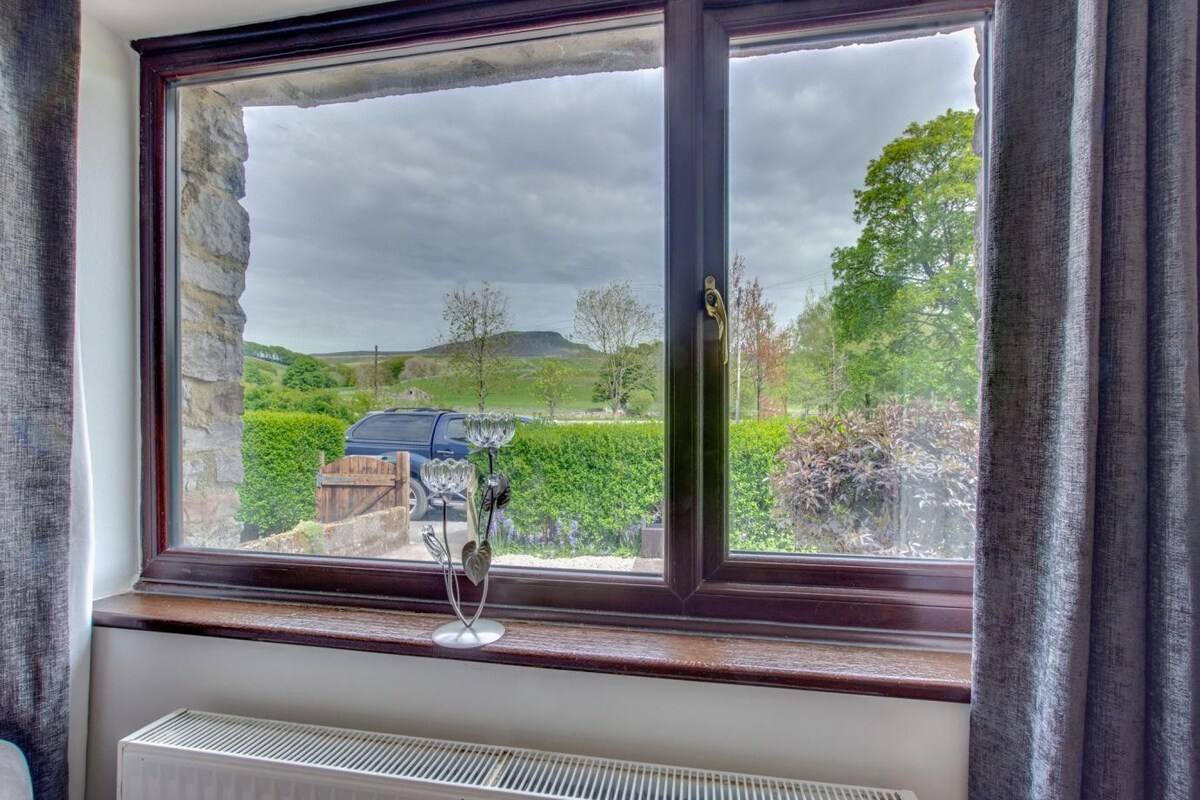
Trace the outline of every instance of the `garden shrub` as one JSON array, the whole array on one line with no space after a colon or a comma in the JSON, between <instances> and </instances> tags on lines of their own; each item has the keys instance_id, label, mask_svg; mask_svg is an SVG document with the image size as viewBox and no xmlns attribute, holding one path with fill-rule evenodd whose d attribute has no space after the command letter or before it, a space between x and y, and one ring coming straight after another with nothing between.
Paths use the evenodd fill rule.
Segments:
<instances>
[{"instance_id":1,"label":"garden shrub","mask_svg":"<svg viewBox=\"0 0 1200 800\"><path fill-rule=\"evenodd\" d=\"M341 458L344 452L344 435L347 425L339 419L314 414L265 411L247 411L242 418L244 423L242 450L244 480L239 489L240 503L238 519L260 537L291 529L302 520L313 520L316 515L315 480L322 450L328 462Z\"/></svg>"},{"instance_id":2,"label":"garden shrub","mask_svg":"<svg viewBox=\"0 0 1200 800\"><path fill-rule=\"evenodd\" d=\"M772 479L777 501L777 517L792 531L799 545L823 551L968 558L973 554L978 421L953 403L914 401L904 404L891 402L869 411L850 411L812 416L792 433L790 442L781 454L782 466Z\"/></svg>"}]
</instances>

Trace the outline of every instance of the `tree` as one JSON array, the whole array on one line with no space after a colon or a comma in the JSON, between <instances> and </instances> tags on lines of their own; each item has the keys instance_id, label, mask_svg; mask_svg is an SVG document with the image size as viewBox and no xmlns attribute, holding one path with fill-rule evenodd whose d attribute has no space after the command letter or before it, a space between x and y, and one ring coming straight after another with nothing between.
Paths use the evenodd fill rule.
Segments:
<instances>
[{"instance_id":1,"label":"tree","mask_svg":"<svg viewBox=\"0 0 1200 800\"><path fill-rule=\"evenodd\" d=\"M764 410L764 392L768 385L779 382L782 378L788 350L788 338L786 332L778 331L774 319L774 304L764 299L759 281L756 277L745 290L742 301L742 323L744 327L741 351L744 355L755 395L756 415L761 418Z\"/></svg>"},{"instance_id":2,"label":"tree","mask_svg":"<svg viewBox=\"0 0 1200 800\"><path fill-rule=\"evenodd\" d=\"M557 407L566 399L569 391L569 386L567 382L569 371L561 359L548 358L541 361L532 377L532 391L534 396L546 405L548 417L553 418Z\"/></svg>"},{"instance_id":3,"label":"tree","mask_svg":"<svg viewBox=\"0 0 1200 800\"><path fill-rule=\"evenodd\" d=\"M243 374L243 383L250 385L266 386L274 383L273 373L264 366L261 362L252 360L246 360L244 365Z\"/></svg>"},{"instance_id":4,"label":"tree","mask_svg":"<svg viewBox=\"0 0 1200 800\"><path fill-rule=\"evenodd\" d=\"M614 419L627 398L626 376L630 370L637 369L644 355L636 347L657 336L660 326L658 312L651 305L643 303L636 298L628 281L614 281L597 288L581 291L577 298L574 325L576 338L591 345L605 355L604 370L601 380L605 396L597 399L610 405Z\"/></svg>"},{"instance_id":5,"label":"tree","mask_svg":"<svg viewBox=\"0 0 1200 800\"><path fill-rule=\"evenodd\" d=\"M404 370L407 362L405 358L399 356L389 358L383 362L382 367L383 374L390 384L397 383Z\"/></svg>"},{"instance_id":6,"label":"tree","mask_svg":"<svg viewBox=\"0 0 1200 800\"><path fill-rule=\"evenodd\" d=\"M335 384L320 363L310 356L302 355L297 355L285 372L282 381L283 386L293 389L302 390L310 390L332 388Z\"/></svg>"},{"instance_id":7,"label":"tree","mask_svg":"<svg viewBox=\"0 0 1200 800\"><path fill-rule=\"evenodd\" d=\"M634 347L628 347L605 359L593 392L593 401L611 403L614 415L619 411L628 411L631 397L638 392L647 394L652 402L657 394L658 363L661 359L661 349L657 343L643 343Z\"/></svg>"},{"instance_id":8,"label":"tree","mask_svg":"<svg viewBox=\"0 0 1200 800\"><path fill-rule=\"evenodd\" d=\"M728 346L734 354L733 386L734 412L734 421L741 420L742 367L743 345L745 336L742 317L743 295L745 288L745 259L740 253L735 253L730 267L728 287L730 298L728 310L729 341Z\"/></svg>"},{"instance_id":9,"label":"tree","mask_svg":"<svg viewBox=\"0 0 1200 800\"><path fill-rule=\"evenodd\" d=\"M846 356L840 346L836 335L831 294L827 292L818 296L810 290L805 301L805 307L790 326L789 333L791 339L787 370L788 393L790 398L803 407L828 412L839 408L848 388L845 373Z\"/></svg>"},{"instance_id":10,"label":"tree","mask_svg":"<svg viewBox=\"0 0 1200 800\"><path fill-rule=\"evenodd\" d=\"M863 188L855 192L855 220L864 227L856 244L833 251L833 317L848 358L846 372L855 396L870 404L870 398L930 396L955 400L967 408L974 408L978 379L976 355L980 309L976 293L976 261L974 231L977 202L976 185L981 159L971 150L975 112L951 110L924 124L913 123L869 164Z\"/></svg>"},{"instance_id":11,"label":"tree","mask_svg":"<svg viewBox=\"0 0 1200 800\"><path fill-rule=\"evenodd\" d=\"M484 410L489 389L501 367L508 347L507 329L509 324L508 299L502 291L483 281L479 292L461 286L446 294L444 299L443 318L447 326L446 338L452 366L469 379L477 398L478 410Z\"/></svg>"}]
</instances>

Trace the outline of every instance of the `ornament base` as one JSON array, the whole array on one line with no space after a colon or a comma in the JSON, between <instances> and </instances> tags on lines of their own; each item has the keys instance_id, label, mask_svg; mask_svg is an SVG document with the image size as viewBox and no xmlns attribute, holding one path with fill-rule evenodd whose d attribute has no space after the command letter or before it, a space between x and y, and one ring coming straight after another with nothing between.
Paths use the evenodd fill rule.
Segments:
<instances>
[{"instance_id":1,"label":"ornament base","mask_svg":"<svg viewBox=\"0 0 1200 800\"><path fill-rule=\"evenodd\" d=\"M444 624L435 630L432 635L433 641L440 646L453 649L468 649L481 647L499 640L505 634L505 628L500 622L480 618L470 627L465 626L461 621L457 620Z\"/></svg>"}]
</instances>

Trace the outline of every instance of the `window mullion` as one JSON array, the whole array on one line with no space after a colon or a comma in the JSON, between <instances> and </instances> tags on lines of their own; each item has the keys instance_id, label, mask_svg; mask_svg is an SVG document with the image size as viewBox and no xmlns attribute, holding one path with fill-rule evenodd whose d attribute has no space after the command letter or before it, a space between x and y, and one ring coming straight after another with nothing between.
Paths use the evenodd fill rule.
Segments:
<instances>
[{"instance_id":1,"label":"window mullion","mask_svg":"<svg viewBox=\"0 0 1200 800\"><path fill-rule=\"evenodd\" d=\"M706 325L701 302L704 275L713 274L723 289L725 240L724 181L724 63L727 38L696 0L675 0L667 5L665 20L667 260L666 505L669 544L666 580L679 597L688 597L704 578L705 537L714 537L723 550L724 486L720 468L725 459L723 373L719 361L712 358L718 347L715 325Z\"/></svg>"}]
</instances>

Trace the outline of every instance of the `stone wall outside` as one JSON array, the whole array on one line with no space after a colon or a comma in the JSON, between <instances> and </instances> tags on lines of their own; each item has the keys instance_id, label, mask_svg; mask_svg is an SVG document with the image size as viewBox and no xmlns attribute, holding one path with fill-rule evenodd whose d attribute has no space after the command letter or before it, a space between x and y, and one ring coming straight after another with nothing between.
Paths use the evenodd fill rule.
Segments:
<instances>
[{"instance_id":1,"label":"stone wall outside","mask_svg":"<svg viewBox=\"0 0 1200 800\"><path fill-rule=\"evenodd\" d=\"M333 523L302 522L292 530L240 544L237 549L262 552L348 556L369 558L388 556L409 544L409 529L408 510L406 506L398 506L386 510L362 515Z\"/></svg>"},{"instance_id":2,"label":"stone wall outside","mask_svg":"<svg viewBox=\"0 0 1200 800\"><path fill-rule=\"evenodd\" d=\"M249 216L239 202L245 192L244 162L249 152L240 107L212 88L190 87L179 90L180 114L179 283L182 450L182 544L189 547L230 548L239 544L243 525L235 519L239 507L238 490L244 476L241 456L243 395L242 387L244 314L239 301L244 288L250 241Z\"/></svg>"}]
</instances>

